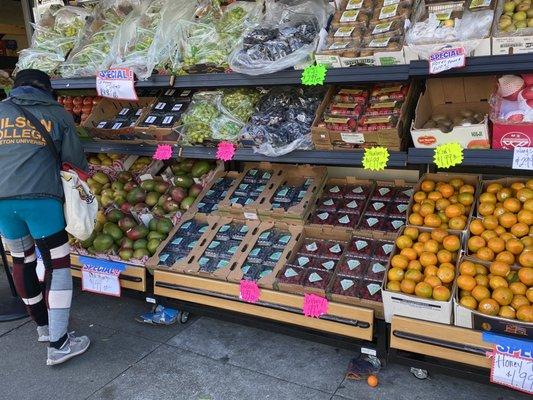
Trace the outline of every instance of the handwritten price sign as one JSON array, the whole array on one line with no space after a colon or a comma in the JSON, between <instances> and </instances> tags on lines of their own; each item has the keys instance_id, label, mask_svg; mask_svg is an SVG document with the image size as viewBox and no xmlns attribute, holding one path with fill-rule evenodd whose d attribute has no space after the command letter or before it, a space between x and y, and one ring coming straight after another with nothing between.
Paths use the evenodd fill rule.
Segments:
<instances>
[{"instance_id":1,"label":"handwritten price sign","mask_svg":"<svg viewBox=\"0 0 533 400\"><path fill-rule=\"evenodd\" d=\"M240 298L245 301L251 303L256 303L259 299L260 295L260 291L256 282L244 280L241 280L240 285Z\"/></svg>"},{"instance_id":2,"label":"handwritten price sign","mask_svg":"<svg viewBox=\"0 0 533 400\"><path fill-rule=\"evenodd\" d=\"M506 386L529 394L533 394L533 358L529 357L522 357L517 351L513 354L502 352L496 347L492 355L491 382Z\"/></svg>"},{"instance_id":3,"label":"handwritten price sign","mask_svg":"<svg viewBox=\"0 0 533 400\"><path fill-rule=\"evenodd\" d=\"M322 64L318 64L316 65L312 65L305 68L302 73L301 78L301 82L303 85L314 86L319 85L323 85L327 74L327 69L326 65Z\"/></svg>"},{"instance_id":4,"label":"handwritten price sign","mask_svg":"<svg viewBox=\"0 0 533 400\"><path fill-rule=\"evenodd\" d=\"M454 142L451 143L440 145L435 148L434 157L434 162L437 167L442 168L447 168L463 163L463 150L459 143Z\"/></svg>"},{"instance_id":5,"label":"handwritten price sign","mask_svg":"<svg viewBox=\"0 0 533 400\"><path fill-rule=\"evenodd\" d=\"M327 313L329 304L327 299L313 294L305 294L304 299L303 308L303 312L305 316L315 318L319 318L323 315Z\"/></svg>"},{"instance_id":6,"label":"handwritten price sign","mask_svg":"<svg viewBox=\"0 0 533 400\"><path fill-rule=\"evenodd\" d=\"M98 72L96 79L96 88L99 96L113 99L137 101L138 99L134 85L134 75L131 69L127 68L118 68Z\"/></svg>"},{"instance_id":7,"label":"handwritten price sign","mask_svg":"<svg viewBox=\"0 0 533 400\"><path fill-rule=\"evenodd\" d=\"M519 147L514 148L512 169L518 169L533 170L533 147L531 148Z\"/></svg>"},{"instance_id":8,"label":"handwritten price sign","mask_svg":"<svg viewBox=\"0 0 533 400\"><path fill-rule=\"evenodd\" d=\"M465 49L461 47L456 48L450 48L435 52L430 55L429 62L429 74L436 74L448 70L465 66L465 57L466 59Z\"/></svg>"},{"instance_id":9,"label":"handwritten price sign","mask_svg":"<svg viewBox=\"0 0 533 400\"><path fill-rule=\"evenodd\" d=\"M388 162L390 156L388 151L389 150L383 147L374 147L365 149L362 161L363 167L366 170L376 171L380 171L384 170Z\"/></svg>"},{"instance_id":10,"label":"handwritten price sign","mask_svg":"<svg viewBox=\"0 0 533 400\"><path fill-rule=\"evenodd\" d=\"M119 280L120 270L111 270L111 272L102 272L100 268L98 267L88 265L84 265L82 269L82 290L85 291L107 295L116 297L120 297L121 293L121 289Z\"/></svg>"}]
</instances>

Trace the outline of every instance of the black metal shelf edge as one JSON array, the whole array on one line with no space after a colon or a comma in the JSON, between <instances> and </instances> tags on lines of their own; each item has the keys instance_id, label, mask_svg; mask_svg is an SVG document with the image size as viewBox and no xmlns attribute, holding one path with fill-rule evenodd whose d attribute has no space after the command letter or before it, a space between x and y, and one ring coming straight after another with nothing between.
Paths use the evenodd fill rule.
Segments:
<instances>
[{"instance_id":1,"label":"black metal shelf edge","mask_svg":"<svg viewBox=\"0 0 533 400\"><path fill-rule=\"evenodd\" d=\"M464 150L463 155L464 159L461 165L465 166L496 167L512 167L513 155L513 150L498 150L492 149L480 150ZM434 149L428 149L410 148L408 152L408 164L433 164Z\"/></svg>"},{"instance_id":2,"label":"black metal shelf edge","mask_svg":"<svg viewBox=\"0 0 533 400\"><path fill-rule=\"evenodd\" d=\"M265 161L282 163L315 164L345 166L362 166L363 151L336 151L302 150L294 151L283 156L277 157L268 157L260 154L254 153L251 148L246 148L237 150L233 160L238 161ZM133 154L146 156L150 156L154 154L156 146L143 144L130 144L108 141L90 141L82 143L86 152L103 152L129 154ZM174 147L173 157L181 156L186 158L215 159L216 152L216 148L202 147L182 147ZM397 152L391 151L388 167L405 167L407 162L407 152Z\"/></svg>"},{"instance_id":3,"label":"black metal shelf edge","mask_svg":"<svg viewBox=\"0 0 533 400\"><path fill-rule=\"evenodd\" d=\"M92 89L96 88L96 77L83 77L81 78L59 78L51 80L53 89L58 90ZM163 75L155 75L143 81L136 81L134 86L141 88L161 87L162 88L170 87L170 83L171 77Z\"/></svg>"}]
</instances>

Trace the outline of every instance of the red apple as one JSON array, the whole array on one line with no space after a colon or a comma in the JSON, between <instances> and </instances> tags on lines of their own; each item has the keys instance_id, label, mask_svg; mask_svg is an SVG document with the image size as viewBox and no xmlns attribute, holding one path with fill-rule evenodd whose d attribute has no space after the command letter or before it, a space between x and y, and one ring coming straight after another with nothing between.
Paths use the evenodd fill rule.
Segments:
<instances>
[{"instance_id":1,"label":"red apple","mask_svg":"<svg viewBox=\"0 0 533 400\"><path fill-rule=\"evenodd\" d=\"M89 96L85 96L87 97L84 97L83 101L83 105L85 106L90 105L92 106L93 102L93 97Z\"/></svg>"},{"instance_id":2,"label":"red apple","mask_svg":"<svg viewBox=\"0 0 533 400\"><path fill-rule=\"evenodd\" d=\"M76 107L76 105L80 105L80 107L83 103L83 97L79 96L77 96L73 98L73 103Z\"/></svg>"},{"instance_id":3,"label":"red apple","mask_svg":"<svg viewBox=\"0 0 533 400\"><path fill-rule=\"evenodd\" d=\"M531 86L529 85L533 85L533 74L523 74L521 76L524 81L526 85Z\"/></svg>"},{"instance_id":4,"label":"red apple","mask_svg":"<svg viewBox=\"0 0 533 400\"><path fill-rule=\"evenodd\" d=\"M521 93L522 97L527 100L532 100L533 98L533 85L531 85L522 90Z\"/></svg>"}]
</instances>

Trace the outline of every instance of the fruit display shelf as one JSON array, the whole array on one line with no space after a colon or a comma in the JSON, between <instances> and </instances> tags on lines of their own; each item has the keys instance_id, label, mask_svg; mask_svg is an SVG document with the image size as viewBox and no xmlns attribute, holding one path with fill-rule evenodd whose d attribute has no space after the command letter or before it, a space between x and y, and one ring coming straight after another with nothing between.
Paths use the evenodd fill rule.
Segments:
<instances>
[{"instance_id":1,"label":"fruit display shelf","mask_svg":"<svg viewBox=\"0 0 533 400\"><path fill-rule=\"evenodd\" d=\"M475 150L464 149L463 152L464 159L460 166L494 167L512 168L513 158L513 150L501 150L491 149L483 150L479 149ZM409 148L408 152L407 161L408 164L434 164L434 149Z\"/></svg>"},{"instance_id":2,"label":"fruit display shelf","mask_svg":"<svg viewBox=\"0 0 533 400\"><path fill-rule=\"evenodd\" d=\"M344 166L362 166L363 150L351 151L332 151L310 150L302 150L294 151L281 157L269 157L254 153L252 148L242 148L237 150L233 159L235 161L265 161L283 163L303 163ZM109 141L87 141L82 144L86 153L101 152L142 155L149 156L153 155L156 149L155 145L135 144L131 144ZM217 148L201 147L187 147L174 146L173 157L182 157L200 159L215 159ZM407 163L407 152L391 151L387 167L405 167Z\"/></svg>"},{"instance_id":3,"label":"fruit display shelf","mask_svg":"<svg viewBox=\"0 0 533 400\"><path fill-rule=\"evenodd\" d=\"M283 85L291 85L300 84L301 70L286 70L270 74L254 76L236 73L226 73L194 74L176 77L154 75L147 80L135 82L137 87L159 87L196 88ZM325 84L397 81L406 80L410 77L424 77L429 75L429 69L427 61L413 61L409 64L390 66L361 66L346 68L335 68L329 69L326 77ZM458 76L486 74L498 72L507 73L520 73L530 71L533 64L533 53L523 54L471 57L467 58L465 67L449 70L442 73L447 76ZM52 80L52 85L55 90L76 89L95 89L97 80L93 77L79 78L65 79L61 78Z\"/></svg>"}]
</instances>

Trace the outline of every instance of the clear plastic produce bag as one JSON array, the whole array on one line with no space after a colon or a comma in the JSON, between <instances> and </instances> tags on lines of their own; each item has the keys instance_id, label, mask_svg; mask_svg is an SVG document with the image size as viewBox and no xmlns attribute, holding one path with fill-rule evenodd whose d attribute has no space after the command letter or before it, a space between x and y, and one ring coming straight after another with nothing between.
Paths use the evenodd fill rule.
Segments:
<instances>
[{"instance_id":1,"label":"clear plastic produce bag","mask_svg":"<svg viewBox=\"0 0 533 400\"><path fill-rule=\"evenodd\" d=\"M254 88L239 88L237 89L228 89L223 91L223 94L220 98L220 103L218 106L221 111L244 125L250 118L254 112L255 108L261 97L261 91Z\"/></svg>"},{"instance_id":2,"label":"clear plastic produce bag","mask_svg":"<svg viewBox=\"0 0 533 400\"><path fill-rule=\"evenodd\" d=\"M213 123L221 114L217 106L220 101L222 93L217 90L212 92L200 92L195 94L187 111L182 117L182 133L185 140L190 143L203 143L205 140L213 138L213 132L211 126Z\"/></svg>"}]
</instances>

